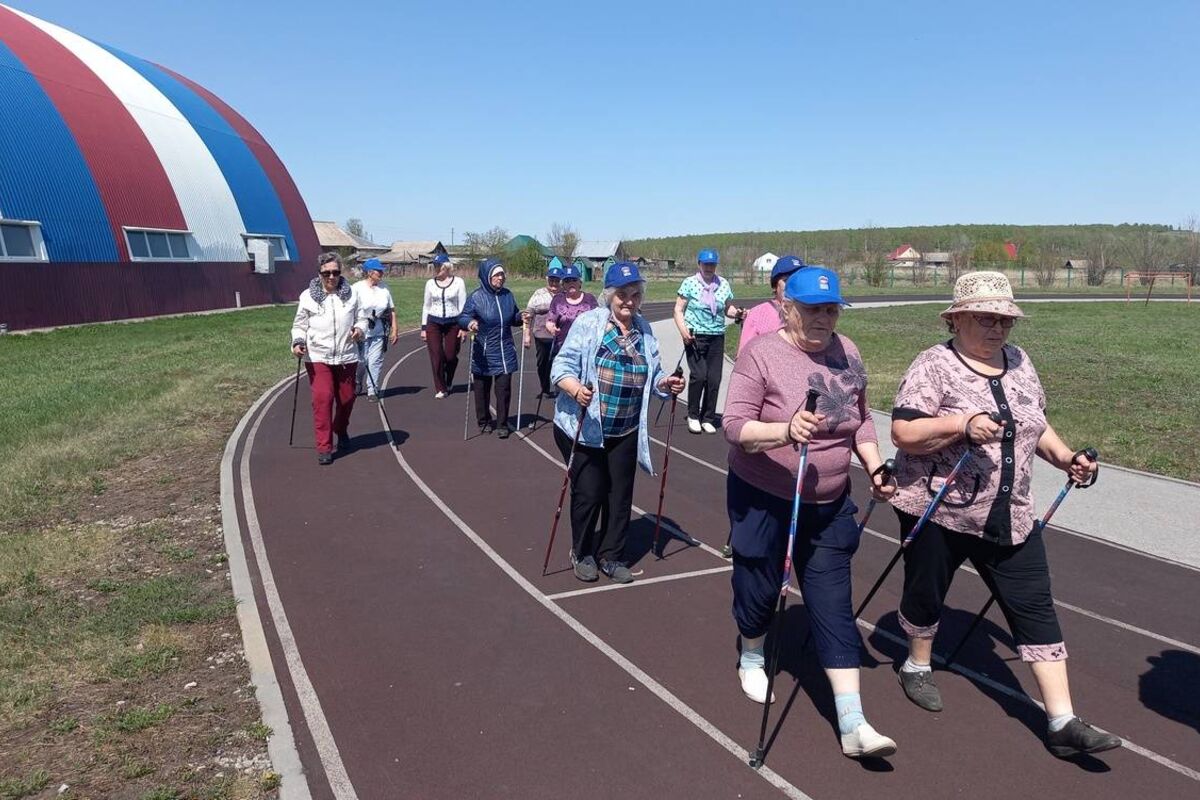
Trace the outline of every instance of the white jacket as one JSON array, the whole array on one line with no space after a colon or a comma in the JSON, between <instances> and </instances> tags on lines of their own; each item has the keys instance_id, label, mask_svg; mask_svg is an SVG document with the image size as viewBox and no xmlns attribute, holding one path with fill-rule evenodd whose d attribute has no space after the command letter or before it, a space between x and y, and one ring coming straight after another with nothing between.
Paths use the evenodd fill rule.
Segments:
<instances>
[{"instance_id":1,"label":"white jacket","mask_svg":"<svg viewBox=\"0 0 1200 800\"><path fill-rule=\"evenodd\" d=\"M450 284L444 289L436 284L435 279L428 279L425 285L421 322L422 327L426 326L429 316L456 320L462 312L466 299L465 283L461 277L454 276Z\"/></svg>"},{"instance_id":2,"label":"white jacket","mask_svg":"<svg viewBox=\"0 0 1200 800\"><path fill-rule=\"evenodd\" d=\"M372 338L383 337L385 329L385 319L390 325L390 316L395 303L388 288L381 284L375 287L371 286L369 280L364 279L352 285L352 290L357 297L363 314L368 318L367 337ZM377 322L370 324L373 317Z\"/></svg>"},{"instance_id":3,"label":"white jacket","mask_svg":"<svg viewBox=\"0 0 1200 800\"><path fill-rule=\"evenodd\" d=\"M335 294L325 294L319 278L314 278L309 287L300 296L291 334L292 345L301 344L306 347L305 361L335 365L354 363L358 361L358 349L350 336L353 327L365 334L367 327L367 317L359 303L359 299L345 279L341 277Z\"/></svg>"}]
</instances>

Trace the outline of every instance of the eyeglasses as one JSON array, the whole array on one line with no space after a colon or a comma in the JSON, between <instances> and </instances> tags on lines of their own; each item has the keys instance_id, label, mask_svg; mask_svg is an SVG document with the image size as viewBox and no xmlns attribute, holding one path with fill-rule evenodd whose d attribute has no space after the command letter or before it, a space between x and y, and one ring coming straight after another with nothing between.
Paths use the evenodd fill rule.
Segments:
<instances>
[{"instance_id":1,"label":"eyeglasses","mask_svg":"<svg viewBox=\"0 0 1200 800\"><path fill-rule=\"evenodd\" d=\"M1013 317L1001 317L997 316L972 314L972 316L981 327L989 329L994 328L998 323L1004 329L1012 329L1017 320Z\"/></svg>"},{"instance_id":2,"label":"eyeglasses","mask_svg":"<svg viewBox=\"0 0 1200 800\"><path fill-rule=\"evenodd\" d=\"M323 277L335 277L341 275L341 270L322 270L319 274Z\"/></svg>"}]
</instances>

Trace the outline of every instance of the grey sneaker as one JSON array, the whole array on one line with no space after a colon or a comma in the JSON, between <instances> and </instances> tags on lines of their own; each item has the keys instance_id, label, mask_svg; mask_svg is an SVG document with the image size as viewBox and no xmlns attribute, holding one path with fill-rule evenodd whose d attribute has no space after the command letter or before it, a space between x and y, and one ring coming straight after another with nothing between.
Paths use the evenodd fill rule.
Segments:
<instances>
[{"instance_id":1,"label":"grey sneaker","mask_svg":"<svg viewBox=\"0 0 1200 800\"><path fill-rule=\"evenodd\" d=\"M575 553L571 549L570 556L570 561L576 578L584 582L594 582L598 580L598 570L595 559L591 556L586 556L582 559L577 560Z\"/></svg>"},{"instance_id":2,"label":"grey sneaker","mask_svg":"<svg viewBox=\"0 0 1200 800\"><path fill-rule=\"evenodd\" d=\"M1048 731L1045 740L1046 747L1055 757L1064 758L1083 753L1096 753L1122 747L1122 740L1114 735L1102 732L1078 717L1076 717L1058 731Z\"/></svg>"},{"instance_id":3,"label":"grey sneaker","mask_svg":"<svg viewBox=\"0 0 1200 800\"><path fill-rule=\"evenodd\" d=\"M616 561L602 560L600 563L600 570L615 583L624 584L633 582L634 578L632 572L623 563Z\"/></svg>"},{"instance_id":4,"label":"grey sneaker","mask_svg":"<svg viewBox=\"0 0 1200 800\"><path fill-rule=\"evenodd\" d=\"M931 671L913 672L906 672L902 670L897 675L907 697L918 706L928 711L937 712L942 710L943 706L939 691L933 679Z\"/></svg>"}]
</instances>

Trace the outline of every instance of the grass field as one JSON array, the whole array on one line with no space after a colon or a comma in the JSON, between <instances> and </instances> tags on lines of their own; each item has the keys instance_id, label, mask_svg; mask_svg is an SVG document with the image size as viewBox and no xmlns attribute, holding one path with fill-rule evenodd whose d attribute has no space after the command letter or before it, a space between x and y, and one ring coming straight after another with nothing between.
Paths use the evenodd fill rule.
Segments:
<instances>
[{"instance_id":1,"label":"grass field","mask_svg":"<svg viewBox=\"0 0 1200 800\"><path fill-rule=\"evenodd\" d=\"M1200 440L1194 434L1200 414L1200 371L1196 370L1200 343L1200 304L1164 303L1150 305L1115 303L1025 304L1027 318L1018 323L1009 340L1029 352L1048 397L1048 418L1072 447L1096 446L1104 461L1192 481L1200 481ZM939 304L845 310L837 328L858 344L869 371L872 407L888 411L901 376L918 352L949 337L938 315ZM736 352L737 332L732 326L725 346L731 355Z\"/></svg>"}]
</instances>

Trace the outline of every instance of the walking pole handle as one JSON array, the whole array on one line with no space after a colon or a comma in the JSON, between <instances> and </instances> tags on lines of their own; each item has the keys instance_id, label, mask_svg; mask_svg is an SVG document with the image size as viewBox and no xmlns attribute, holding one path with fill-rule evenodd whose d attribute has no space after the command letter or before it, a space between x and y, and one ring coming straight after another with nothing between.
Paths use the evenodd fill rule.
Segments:
<instances>
[{"instance_id":1,"label":"walking pole handle","mask_svg":"<svg viewBox=\"0 0 1200 800\"><path fill-rule=\"evenodd\" d=\"M1098 451L1093 447L1087 447L1076 452L1072 458L1072 463L1081 455L1091 462L1097 462L1099 457ZM1092 474L1085 483L1075 483L1076 488L1085 489L1094 485L1098 477L1099 470L1098 467L1096 472Z\"/></svg>"},{"instance_id":2,"label":"walking pole handle","mask_svg":"<svg viewBox=\"0 0 1200 800\"><path fill-rule=\"evenodd\" d=\"M896 461L892 458L888 458L877 468L872 472L870 477L874 478L877 475L882 475L884 485L888 482L894 474L896 469Z\"/></svg>"},{"instance_id":3,"label":"walking pole handle","mask_svg":"<svg viewBox=\"0 0 1200 800\"><path fill-rule=\"evenodd\" d=\"M803 410L809 413L815 413L820 394L814 389L809 389L807 393L804 405ZM798 451L800 449L798 444L793 442L793 449ZM797 413L801 409L797 409ZM788 423L790 426L790 418Z\"/></svg>"}]
</instances>

